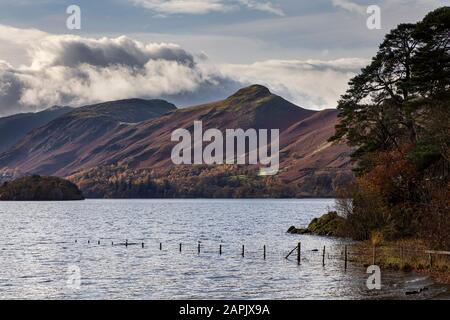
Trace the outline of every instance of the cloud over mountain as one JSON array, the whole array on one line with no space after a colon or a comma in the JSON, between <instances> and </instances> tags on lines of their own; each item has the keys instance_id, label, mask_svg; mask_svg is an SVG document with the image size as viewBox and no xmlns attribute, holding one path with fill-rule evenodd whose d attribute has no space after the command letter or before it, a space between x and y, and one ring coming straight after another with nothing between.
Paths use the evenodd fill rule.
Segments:
<instances>
[{"instance_id":1,"label":"cloud over mountain","mask_svg":"<svg viewBox=\"0 0 450 320\"><path fill-rule=\"evenodd\" d=\"M169 43L152 43L137 41L125 36L114 38L90 38L71 35L53 35L31 30L23 30L21 39L8 38L3 26L0 25L0 44L16 41L20 48L28 52L30 62L25 65L15 66L5 61L0 61L0 115L29 111L37 111L53 105L65 105L78 106L105 101L138 97L143 98L163 98L182 106L191 105L223 98L239 88L248 84L259 83L267 86L276 93L283 95L300 105L315 109L334 107L338 98L345 90L348 79L364 65L365 61L361 59L342 59L329 61L311 60L272 60L256 62L252 64L214 64L204 54L196 55L175 44ZM6 27L15 34L21 34L17 29Z\"/></svg>"},{"instance_id":2,"label":"cloud over mountain","mask_svg":"<svg viewBox=\"0 0 450 320\"><path fill-rule=\"evenodd\" d=\"M194 56L177 45L168 43L145 43L133 40L127 37L93 39L69 35L48 35L26 45L30 59L30 65L14 67L6 62L0 60L0 114L10 114L17 110L24 111L35 110L49 106L59 104L79 106L85 104L103 101L136 97L159 98L167 98L173 101L189 101L189 95L196 95L200 92L208 92L208 96L217 93L217 98L225 94L222 90L236 88L231 81L218 74L210 74L196 62Z\"/></svg>"},{"instance_id":3,"label":"cloud over mountain","mask_svg":"<svg viewBox=\"0 0 450 320\"><path fill-rule=\"evenodd\" d=\"M223 65L221 70L223 74L232 77L236 80L243 83L260 83L269 87L275 92L302 106L312 109L316 109L331 108L335 107L339 96L345 92L348 80L356 74L368 62L366 59L352 58L327 61L315 60L270 60L258 62L249 65L235 64Z\"/></svg>"}]
</instances>

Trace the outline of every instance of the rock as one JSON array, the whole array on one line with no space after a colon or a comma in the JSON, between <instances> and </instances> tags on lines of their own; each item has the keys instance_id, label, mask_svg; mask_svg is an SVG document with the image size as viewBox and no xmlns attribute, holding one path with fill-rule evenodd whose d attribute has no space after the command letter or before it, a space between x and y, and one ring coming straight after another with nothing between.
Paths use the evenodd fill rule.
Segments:
<instances>
[{"instance_id":1,"label":"rock","mask_svg":"<svg viewBox=\"0 0 450 320\"><path fill-rule=\"evenodd\" d=\"M57 177L42 177L38 175L34 175L32 176L25 177L9 182L3 183L0 187L0 200L5 201L53 201L76 200L83 200L84 198L81 192L77 186L71 182Z\"/></svg>"},{"instance_id":2,"label":"rock","mask_svg":"<svg viewBox=\"0 0 450 320\"><path fill-rule=\"evenodd\" d=\"M312 220L307 229L312 233L316 235L327 236L339 236L341 227L345 219L341 217L335 212L330 212L318 218Z\"/></svg>"},{"instance_id":3,"label":"rock","mask_svg":"<svg viewBox=\"0 0 450 320\"><path fill-rule=\"evenodd\" d=\"M287 232L291 234L308 234L311 232L307 229L299 228L297 228L293 226L291 226L288 230Z\"/></svg>"},{"instance_id":4,"label":"rock","mask_svg":"<svg viewBox=\"0 0 450 320\"><path fill-rule=\"evenodd\" d=\"M314 218L311 222L306 229L298 228L291 226L287 232L293 234L311 234L323 236L340 236L343 223L344 223L345 219L341 217L335 212L330 212L318 218Z\"/></svg>"},{"instance_id":5,"label":"rock","mask_svg":"<svg viewBox=\"0 0 450 320\"><path fill-rule=\"evenodd\" d=\"M287 230L287 233L293 233L294 230L295 232L296 228L295 226L292 226L288 228L290 229Z\"/></svg>"}]
</instances>

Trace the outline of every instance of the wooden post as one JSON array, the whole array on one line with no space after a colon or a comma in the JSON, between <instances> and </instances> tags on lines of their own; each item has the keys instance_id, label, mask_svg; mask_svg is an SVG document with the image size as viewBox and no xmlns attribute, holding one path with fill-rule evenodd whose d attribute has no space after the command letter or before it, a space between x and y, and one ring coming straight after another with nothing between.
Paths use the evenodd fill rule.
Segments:
<instances>
[{"instance_id":1,"label":"wooden post","mask_svg":"<svg viewBox=\"0 0 450 320\"><path fill-rule=\"evenodd\" d=\"M159 248L161 252L162 249L162 244L161 242Z\"/></svg>"},{"instance_id":2,"label":"wooden post","mask_svg":"<svg viewBox=\"0 0 450 320\"><path fill-rule=\"evenodd\" d=\"M198 242L198 254L200 254L201 250L201 242Z\"/></svg>"},{"instance_id":3,"label":"wooden post","mask_svg":"<svg viewBox=\"0 0 450 320\"><path fill-rule=\"evenodd\" d=\"M245 255L245 247L246 246L242 245L242 257L246 256Z\"/></svg>"},{"instance_id":4,"label":"wooden post","mask_svg":"<svg viewBox=\"0 0 450 320\"><path fill-rule=\"evenodd\" d=\"M345 258L345 270L347 270L348 258L347 247L346 245L344 250Z\"/></svg>"},{"instance_id":5,"label":"wooden post","mask_svg":"<svg viewBox=\"0 0 450 320\"><path fill-rule=\"evenodd\" d=\"M403 267L404 263L404 252L403 247L402 245L400 249L400 254L401 264Z\"/></svg>"},{"instance_id":6,"label":"wooden post","mask_svg":"<svg viewBox=\"0 0 450 320\"><path fill-rule=\"evenodd\" d=\"M322 260L322 264L324 268L325 266L325 260L326 248L324 245L323 249Z\"/></svg>"},{"instance_id":7,"label":"wooden post","mask_svg":"<svg viewBox=\"0 0 450 320\"><path fill-rule=\"evenodd\" d=\"M220 244L219 249L219 255L222 255L222 244Z\"/></svg>"},{"instance_id":8,"label":"wooden post","mask_svg":"<svg viewBox=\"0 0 450 320\"><path fill-rule=\"evenodd\" d=\"M373 246L372 259L373 257L372 261L372 265L375 265L376 257L376 247L375 245Z\"/></svg>"},{"instance_id":9,"label":"wooden post","mask_svg":"<svg viewBox=\"0 0 450 320\"><path fill-rule=\"evenodd\" d=\"M126 238L125 246L128 247L128 240Z\"/></svg>"},{"instance_id":10,"label":"wooden post","mask_svg":"<svg viewBox=\"0 0 450 320\"><path fill-rule=\"evenodd\" d=\"M299 266L301 263L301 242L299 242L297 248L297 260Z\"/></svg>"},{"instance_id":11,"label":"wooden post","mask_svg":"<svg viewBox=\"0 0 450 320\"><path fill-rule=\"evenodd\" d=\"M88 240L88 244L90 244L90 240Z\"/></svg>"},{"instance_id":12,"label":"wooden post","mask_svg":"<svg viewBox=\"0 0 450 320\"><path fill-rule=\"evenodd\" d=\"M100 245L100 239L98 242L98 245Z\"/></svg>"},{"instance_id":13,"label":"wooden post","mask_svg":"<svg viewBox=\"0 0 450 320\"><path fill-rule=\"evenodd\" d=\"M266 259L266 245L264 245L263 248L263 257L265 261Z\"/></svg>"},{"instance_id":14,"label":"wooden post","mask_svg":"<svg viewBox=\"0 0 450 320\"><path fill-rule=\"evenodd\" d=\"M141 245L142 247L143 249L144 247L144 243L143 241Z\"/></svg>"},{"instance_id":15,"label":"wooden post","mask_svg":"<svg viewBox=\"0 0 450 320\"><path fill-rule=\"evenodd\" d=\"M182 243L180 243L179 246L179 251L181 254L182 250Z\"/></svg>"},{"instance_id":16,"label":"wooden post","mask_svg":"<svg viewBox=\"0 0 450 320\"><path fill-rule=\"evenodd\" d=\"M111 243L112 247L114 244L113 240Z\"/></svg>"},{"instance_id":17,"label":"wooden post","mask_svg":"<svg viewBox=\"0 0 450 320\"><path fill-rule=\"evenodd\" d=\"M75 240L75 243L77 243L77 240Z\"/></svg>"}]
</instances>

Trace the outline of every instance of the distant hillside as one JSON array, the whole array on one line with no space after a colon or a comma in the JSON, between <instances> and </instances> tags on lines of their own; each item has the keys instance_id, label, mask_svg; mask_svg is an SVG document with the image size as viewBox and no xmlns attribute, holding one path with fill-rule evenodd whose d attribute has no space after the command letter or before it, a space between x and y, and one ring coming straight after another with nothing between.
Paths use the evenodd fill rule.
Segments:
<instances>
[{"instance_id":1,"label":"distant hillside","mask_svg":"<svg viewBox=\"0 0 450 320\"><path fill-rule=\"evenodd\" d=\"M125 100L107 102L78 108L50 122L46 125L32 131L28 134L11 149L0 155L0 168L5 167L12 168L24 173L63 176L72 171L76 171L84 164L88 165L95 156L97 147L105 139L124 128L138 122L158 117L177 109L174 105L162 100L129 99Z\"/></svg>"},{"instance_id":2,"label":"distant hillside","mask_svg":"<svg viewBox=\"0 0 450 320\"><path fill-rule=\"evenodd\" d=\"M18 114L2 118L0 118L0 153L8 149L24 137L31 130L42 126L62 115L74 110L69 107L60 107L56 106L37 113L26 113Z\"/></svg>"},{"instance_id":3,"label":"distant hillside","mask_svg":"<svg viewBox=\"0 0 450 320\"><path fill-rule=\"evenodd\" d=\"M69 181L56 177L43 177L35 175L33 176L20 178L10 182L6 182L0 185L0 201L54 201L77 200L83 200L84 198L77 186Z\"/></svg>"},{"instance_id":4,"label":"distant hillside","mask_svg":"<svg viewBox=\"0 0 450 320\"><path fill-rule=\"evenodd\" d=\"M169 104L159 101L164 106L158 115L147 119L131 118L120 106L120 102L84 107L66 115L29 134L13 148L0 156L0 167L14 168L18 172L61 176L68 177L79 185L87 196L104 197L179 197L183 196L196 197L245 197L270 195L274 197L287 196L333 196L334 188L349 181L352 176L349 157L350 149L344 144L332 145L326 141L333 133L337 118L337 110L312 111L301 108L272 93L265 87L254 85L240 90L224 100L182 109L171 108ZM202 120L204 129L217 128L223 132L227 129L280 129L280 172L278 176L269 178L259 177L257 167L253 166L174 166L170 157L175 142L171 142L171 134L175 129L182 128L192 131L195 120ZM133 102L126 107L132 108Z\"/></svg>"}]
</instances>

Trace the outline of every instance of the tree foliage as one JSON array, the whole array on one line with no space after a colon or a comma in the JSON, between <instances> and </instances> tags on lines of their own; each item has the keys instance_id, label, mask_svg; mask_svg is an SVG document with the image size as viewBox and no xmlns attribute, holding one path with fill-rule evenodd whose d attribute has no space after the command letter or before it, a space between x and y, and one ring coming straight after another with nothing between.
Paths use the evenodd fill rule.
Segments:
<instances>
[{"instance_id":1,"label":"tree foliage","mask_svg":"<svg viewBox=\"0 0 450 320\"><path fill-rule=\"evenodd\" d=\"M331 141L345 140L356 149L352 156L357 165L355 170L358 177L354 185L349 189L342 191L341 207L348 218L349 228L356 238L368 238L372 230L382 230L390 238L419 235L426 238L436 233L432 226L439 212L439 233L450 228L449 186L450 96L450 7L443 7L428 14L421 22L414 24L401 24L387 34L372 62L350 81L348 90L339 100L340 122ZM443 197L437 190L445 190L448 197ZM445 237L441 237L440 244L449 243ZM353 198L352 205L347 204L345 198ZM442 223L448 224L443 228Z\"/></svg>"}]
</instances>

